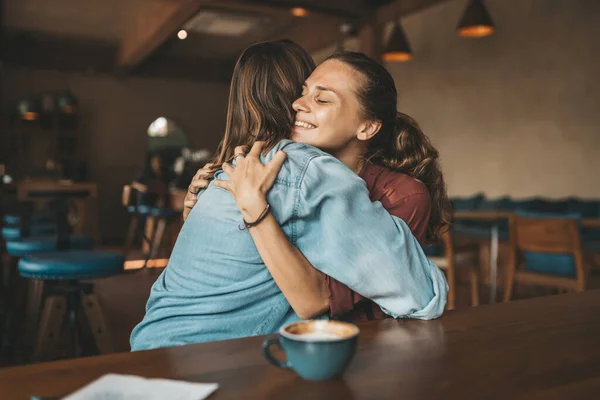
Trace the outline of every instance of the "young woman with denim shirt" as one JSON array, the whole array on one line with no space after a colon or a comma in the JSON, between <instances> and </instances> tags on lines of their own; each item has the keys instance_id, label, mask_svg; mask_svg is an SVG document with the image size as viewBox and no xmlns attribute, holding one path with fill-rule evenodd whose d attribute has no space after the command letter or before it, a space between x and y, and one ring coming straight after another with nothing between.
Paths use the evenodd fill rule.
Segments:
<instances>
[{"instance_id":1,"label":"young woman with denim shirt","mask_svg":"<svg viewBox=\"0 0 600 400\"><path fill-rule=\"evenodd\" d=\"M427 319L434 318L442 314L447 291L445 279L437 267L428 261L417 241L403 221L390 216L379 203L371 203L365 182L335 158L310 146L279 139L290 136L295 113L289 105L310 72L298 70L306 56L291 43L264 43L247 49L238 62L233 78L227 127L218 162L234 158L245 165L263 168L261 189L268 204L260 213L267 218L254 227L244 226L245 222L258 217L257 204L253 199L246 210L237 191L236 201L221 187L212 184L203 192L181 231L168 266L153 287L144 320L133 330L131 341L134 350L254 335L274 332L283 324L306 316L296 314L275 281L286 279L284 271L279 275L266 267L253 241L255 229L274 221L279 231L300 256L305 256L313 272L301 273L306 288L323 287L322 272L375 302L391 316ZM247 157L233 153L236 146L251 144L257 140L265 140L266 155L261 156L262 145L257 145ZM378 124L367 122L363 130L370 136ZM228 179L225 171L218 171L215 178ZM231 173L237 172L229 164L222 167ZM258 156L269 165L263 166ZM296 77L289 71L297 71Z\"/></svg>"}]
</instances>

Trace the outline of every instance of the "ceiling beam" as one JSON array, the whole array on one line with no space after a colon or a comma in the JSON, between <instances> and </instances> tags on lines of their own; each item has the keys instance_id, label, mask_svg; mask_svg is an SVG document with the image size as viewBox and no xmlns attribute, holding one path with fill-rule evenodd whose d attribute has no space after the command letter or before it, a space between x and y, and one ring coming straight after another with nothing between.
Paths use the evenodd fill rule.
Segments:
<instances>
[{"instance_id":1,"label":"ceiling beam","mask_svg":"<svg viewBox=\"0 0 600 400\"><path fill-rule=\"evenodd\" d=\"M208 1L206 0L180 0L178 1L146 2L146 10L141 10L135 21L132 21L132 28L122 41L118 51L117 66L120 70L129 71L138 66L170 37Z\"/></svg>"}]
</instances>

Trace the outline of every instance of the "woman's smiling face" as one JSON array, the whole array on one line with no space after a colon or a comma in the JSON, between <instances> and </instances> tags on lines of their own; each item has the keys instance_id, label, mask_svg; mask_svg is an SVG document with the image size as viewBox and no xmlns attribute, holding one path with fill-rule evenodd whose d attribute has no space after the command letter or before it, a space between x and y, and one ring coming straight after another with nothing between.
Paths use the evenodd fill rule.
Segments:
<instances>
[{"instance_id":1,"label":"woman's smiling face","mask_svg":"<svg viewBox=\"0 0 600 400\"><path fill-rule=\"evenodd\" d=\"M366 123L362 112L357 94L363 79L359 73L344 63L334 60L328 60L318 66L306 81L303 87L302 96L293 103L293 107L296 112L296 119L294 128L292 132L292 140L312 145L330 153L334 154L347 147L351 142L356 140Z\"/></svg>"}]
</instances>

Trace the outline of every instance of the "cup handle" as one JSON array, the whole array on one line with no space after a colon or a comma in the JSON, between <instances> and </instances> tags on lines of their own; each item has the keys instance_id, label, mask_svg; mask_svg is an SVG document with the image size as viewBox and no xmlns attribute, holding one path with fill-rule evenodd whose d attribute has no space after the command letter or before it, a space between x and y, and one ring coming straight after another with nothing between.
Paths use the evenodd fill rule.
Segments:
<instances>
[{"instance_id":1,"label":"cup handle","mask_svg":"<svg viewBox=\"0 0 600 400\"><path fill-rule=\"evenodd\" d=\"M287 369L291 368L287 360L285 361L281 361L277 359L271 354L270 349L271 345L277 345L281 350L281 346L279 341L279 337L272 337L264 340L262 348L263 354L267 361L273 365L280 368Z\"/></svg>"}]
</instances>

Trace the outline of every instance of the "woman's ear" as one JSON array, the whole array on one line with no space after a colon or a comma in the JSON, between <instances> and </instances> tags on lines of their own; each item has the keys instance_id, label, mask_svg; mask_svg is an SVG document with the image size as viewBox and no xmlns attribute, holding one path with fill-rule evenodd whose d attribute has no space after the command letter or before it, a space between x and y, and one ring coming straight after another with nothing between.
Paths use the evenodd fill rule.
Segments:
<instances>
[{"instance_id":1,"label":"woman's ear","mask_svg":"<svg viewBox=\"0 0 600 400\"><path fill-rule=\"evenodd\" d=\"M369 140L378 133L382 126L381 121L376 120L372 121L368 121L363 124L360 129L358 133L357 138L359 140L365 141Z\"/></svg>"}]
</instances>

